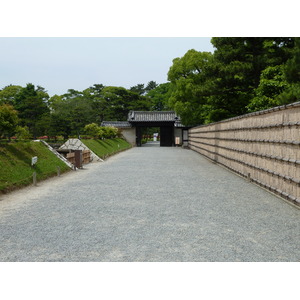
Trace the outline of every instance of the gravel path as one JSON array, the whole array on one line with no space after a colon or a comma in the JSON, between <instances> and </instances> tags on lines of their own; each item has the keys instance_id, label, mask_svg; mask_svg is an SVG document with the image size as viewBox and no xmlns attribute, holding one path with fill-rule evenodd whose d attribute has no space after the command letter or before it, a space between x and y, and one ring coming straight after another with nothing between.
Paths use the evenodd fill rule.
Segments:
<instances>
[{"instance_id":1,"label":"gravel path","mask_svg":"<svg viewBox=\"0 0 300 300\"><path fill-rule=\"evenodd\" d=\"M273 195L207 160L193 151L172 147L141 147L128 150L113 157L104 162L87 165L84 169L39 183L37 188L31 187L0 197L0 261L196 261L200 262L209 261L300 261L300 210L290 205Z\"/></svg>"}]
</instances>

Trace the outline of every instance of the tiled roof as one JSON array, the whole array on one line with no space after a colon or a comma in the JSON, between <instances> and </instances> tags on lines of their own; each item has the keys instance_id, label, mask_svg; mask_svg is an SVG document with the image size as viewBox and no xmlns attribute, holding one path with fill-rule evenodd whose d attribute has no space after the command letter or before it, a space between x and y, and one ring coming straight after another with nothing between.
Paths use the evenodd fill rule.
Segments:
<instances>
[{"instance_id":1,"label":"tiled roof","mask_svg":"<svg viewBox=\"0 0 300 300\"><path fill-rule=\"evenodd\" d=\"M101 124L101 126L106 126L104 127L111 126L118 128L129 128L133 126L128 122L126 121L103 121Z\"/></svg>"},{"instance_id":2,"label":"tiled roof","mask_svg":"<svg viewBox=\"0 0 300 300\"><path fill-rule=\"evenodd\" d=\"M145 111L130 111L128 115L128 121L131 122L174 122L181 119L176 115L177 114L173 111L157 111L153 112Z\"/></svg>"},{"instance_id":3,"label":"tiled roof","mask_svg":"<svg viewBox=\"0 0 300 300\"><path fill-rule=\"evenodd\" d=\"M174 126L178 128L185 127L187 127L181 123L179 119L178 121L175 122Z\"/></svg>"}]
</instances>

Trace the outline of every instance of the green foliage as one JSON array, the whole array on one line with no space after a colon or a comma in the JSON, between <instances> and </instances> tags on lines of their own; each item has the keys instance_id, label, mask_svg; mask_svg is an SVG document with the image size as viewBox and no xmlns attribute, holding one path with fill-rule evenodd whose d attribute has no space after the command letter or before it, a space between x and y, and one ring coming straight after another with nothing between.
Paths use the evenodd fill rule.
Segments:
<instances>
[{"instance_id":1,"label":"green foliage","mask_svg":"<svg viewBox=\"0 0 300 300\"><path fill-rule=\"evenodd\" d=\"M158 85L155 81L151 81L149 82L148 82L147 86L145 88L146 93L150 93L148 92L156 88Z\"/></svg>"},{"instance_id":2,"label":"green foliage","mask_svg":"<svg viewBox=\"0 0 300 300\"><path fill-rule=\"evenodd\" d=\"M153 89L148 92L147 95L151 100L151 108L149 108L153 111L157 111L170 110L169 104L168 104L170 96L171 96L171 89L172 87L170 82L166 83L164 83L159 85Z\"/></svg>"},{"instance_id":3,"label":"green foliage","mask_svg":"<svg viewBox=\"0 0 300 300\"><path fill-rule=\"evenodd\" d=\"M114 154L127 149L131 148L131 146L128 142L123 139L119 138L115 138L113 139L99 140L91 139L83 140L83 143L97 155L103 159Z\"/></svg>"},{"instance_id":4,"label":"green foliage","mask_svg":"<svg viewBox=\"0 0 300 300\"><path fill-rule=\"evenodd\" d=\"M32 138L32 137L27 126L21 127L23 126L17 126L16 129L16 136L18 140L28 140Z\"/></svg>"},{"instance_id":5,"label":"green foliage","mask_svg":"<svg viewBox=\"0 0 300 300\"><path fill-rule=\"evenodd\" d=\"M293 54L292 58L287 61L285 69L285 74L288 82L292 84L300 82L300 38L298 37L299 38L295 38L295 46L292 53Z\"/></svg>"},{"instance_id":6,"label":"green foliage","mask_svg":"<svg viewBox=\"0 0 300 300\"><path fill-rule=\"evenodd\" d=\"M84 127L84 131L88 136L92 136L93 138L98 139L103 135L103 131L101 130L100 125L99 127L96 123L93 123L89 124Z\"/></svg>"},{"instance_id":7,"label":"green foliage","mask_svg":"<svg viewBox=\"0 0 300 300\"><path fill-rule=\"evenodd\" d=\"M21 127L28 127L30 134L35 138L46 135L54 137L62 134L66 140L69 136L79 136L84 133L84 126L92 123L99 124L103 121L121 120L126 120L130 110L149 110L152 104L150 97L143 96L138 93L128 90L122 87L105 86L101 84L96 84L82 91L77 91L73 89L69 89L67 93L62 95L55 95L50 98L45 89L39 86L36 87L32 84L27 84L25 88L18 86L9 86L0 90L0 104L7 103L13 104L15 108L19 113ZM143 84L143 93L147 93L158 85L153 81L150 81L145 88ZM115 135L110 131L104 131L103 136L108 136Z\"/></svg>"},{"instance_id":8,"label":"green foliage","mask_svg":"<svg viewBox=\"0 0 300 300\"><path fill-rule=\"evenodd\" d=\"M106 126L108 127L101 127L96 124L97 123L92 123L85 126L84 129L85 134L94 138L95 139L108 139L117 137L118 133L118 129L114 127Z\"/></svg>"},{"instance_id":9,"label":"green foliage","mask_svg":"<svg viewBox=\"0 0 300 300\"><path fill-rule=\"evenodd\" d=\"M100 136L107 139L111 139L117 137L118 133L118 129L114 127L110 126L106 126L108 127L100 127L102 131L102 136Z\"/></svg>"},{"instance_id":10,"label":"green foliage","mask_svg":"<svg viewBox=\"0 0 300 300\"><path fill-rule=\"evenodd\" d=\"M35 138L40 135L44 135L45 133L43 129L37 124L42 118L46 118L50 113L47 103L49 97L43 88L39 87L35 88L34 84L27 84L26 88L22 88L20 92L15 96L15 107L18 111L22 126L27 126L34 137Z\"/></svg>"},{"instance_id":11,"label":"green foliage","mask_svg":"<svg viewBox=\"0 0 300 300\"><path fill-rule=\"evenodd\" d=\"M130 92L131 91L140 95L144 95L150 93L148 92L156 88L158 85L155 81L151 81L147 84L146 88L144 84L138 84L130 88Z\"/></svg>"},{"instance_id":12,"label":"green foliage","mask_svg":"<svg viewBox=\"0 0 300 300\"><path fill-rule=\"evenodd\" d=\"M195 125L204 120L202 116L202 109L203 105L207 104L208 99L207 95L211 84L209 75L211 66L213 62L213 57L211 53L207 52L199 52L192 49L187 52L182 58L176 58L173 60L173 64L169 70L168 75L168 80L170 80L172 84L171 93L169 100L169 104L180 116L183 123L187 125Z\"/></svg>"},{"instance_id":13,"label":"green foliage","mask_svg":"<svg viewBox=\"0 0 300 300\"><path fill-rule=\"evenodd\" d=\"M15 142L13 143L4 143L0 144L0 191L5 192L15 188L30 184L32 184L32 175L34 171L36 171L38 180L44 179L57 174L57 166L61 168L61 173L70 170L68 166L59 159L40 142ZM38 157L38 161L34 170L31 166L31 159L34 155Z\"/></svg>"},{"instance_id":14,"label":"green foliage","mask_svg":"<svg viewBox=\"0 0 300 300\"><path fill-rule=\"evenodd\" d=\"M140 95L143 95L145 92L145 88L144 84L138 84L130 88L130 92L131 91Z\"/></svg>"},{"instance_id":15,"label":"green foliage","mask_svg":"<svg viewBox=\"0 0 300 300\"><path fill-rule=\"evenodd\" d=\"M214 37L211 41L215 48L214 54L190 50L181 58L175 58L168 74L168 78L171 82L172 88L169 104L181 117L183 123L187 125L195 125L213 122L243 114L252 111L262 109L289 101L282 98L289 89L283 70L285 63L291 58L290 64L297 64L297 52L294 38L234 37ZM295 86L290 92L292 98L297 89Z\"/></svg>"},{"instance_id":16,"label":"green foliage","mask_svg":"<svg viewBox=\"0 0 300 300\"><path fill-rule=\"evenodd\" d=\"M295 102L300 101L300 82L292 84L291 84L287 86L287 87L281 94L277 96L278 102L282 105L283 105Z\"/></svg>"},{"instance_id":17,"label":"green foliage","mask_svg":"<svg viewBox=\"0 0 300 300\"><path fill-rule=\"evenodd\" d=\"M0 91L0 104L6 104L15 105L15 99L16 95L20 92L22 88L21 86L14 85L10 85L5 87L1 90Z\"/></svg>"},{"instance_id":18,"label":"green foliage","mask_svg":"<svg viewBox=\"0 0 300 300\"><path fill-rule=\"evenodd\" d=\"M17 112L11 105L7 104L2 104L4 105L0 105L0 136L5 135L9 138L15 133L17 125L18 125L19 121L18 114Z\"/></svg>"},{"instance_id":19,"label":"green foliage","mask_svg":"<svg viewBox=\"0 0 300 300\"><path fill-rule=\"evenodd\" d=\"M23 88L19 86L8 86L0 90L0 104L11 104L19 113L21 127L27 126L30 133L35 137L42 135L55 136L62 135L66 139L70 136L80 136L85 132L96 138L114 136L113 133L99 127L102 121L126 121L130 110L140 110L144 111L155 110L174 110L181 118L183 124L192 126L214 122L246 113L300 100L300 38L278 37L215 37L210 40L215 48L214 53L197 51L193 49L186 52L182 57L174 59L168 73L169 82L158 85L155 81L151 81L146 84L138 84L128 89L122 87L108 86L96 84L82 91L71 89L64 95L55 95L50 98L44 88L30 84ZM95 124L90 128L85 126Z\"/></svg>"},{"instance_id":20,"label":"green foliage","mask_svg":"<svg viewBox=\"0 0 300 300\"><path fill-rule=\"evenodd\" d=\"M278 65L273 67L271 66L262 71L258 88L255 91L255 96L250 102L247 108L250 112L262 110L266 109L283 104L278 97L288 86L288 84L285 78L284 71L284 65Z\"/></svg>"}]
</instances>

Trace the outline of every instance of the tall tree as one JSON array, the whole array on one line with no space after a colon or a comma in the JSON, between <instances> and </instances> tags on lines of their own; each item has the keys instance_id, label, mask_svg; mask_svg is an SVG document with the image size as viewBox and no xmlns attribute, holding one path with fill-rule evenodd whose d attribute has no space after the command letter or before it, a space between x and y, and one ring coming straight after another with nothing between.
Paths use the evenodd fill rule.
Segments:
<instances>
[{"instance_id":1,"label":"tall tree","mask_svg":"<svg viewBox=\"0 0 300 300\"><path fill-rule=\"evenodd\" d=\"M269 66L283 65L290 56L295 41L291 38L266 38L262 37L238 38L223 37L221 38L212 38L211 42L215 47L214 57L216 61L217 71L218 76L216 77L215 84L216 96L213 96L211 100L212 105L216 110L221 109L224 113L220 116L217 115L212 121L217 121L221 119L243 114L247 112L246 107L255 96L255 90L259 87L261 76L261 72Z\"/></svg>"},{"instance_id":2,"label":"tall tree","mask_svg":"<svg viewBox=\"0 0 300 300\"><path fill-rule=\"evenodd\" d=\"M0 105L0 136L4 135L8 137L10 140L10 138L16 131L19 120L17 111L11 105L7 104L4 104Z\"/></svg>"},{"instance_id":3,"label":"tall tree","mask_svg":"<svg viewBox=\"0 0 300 300\"><path fill-rule=\"evenodd\" d=\"M156 88L158 85L155 81L149 81L146 87L145 88L145 92L147 93L152 90Z\"/></svg>"},{"instance_id":4,"label":"tall tree","mask_svg":"<svg viewBox=\"0 0 300 300\"><path fill-rule=\"evenodd\" d=\"M143 95L145 92L145 88L144 84L138 84L134 86L129 89L131 91L136 93L140 95Z\"/></svg>"},{"instance_id":5,"label":"tall tree","mask_svg":"<svg viewBox=\"0 0 300 300\"><path fill-rule=\"evenodd\" d=\"M151 100L151 108L149 109L156 111L170 110L171 109L168 102L171 95L171 84L172 83L168 82L167 83L159 84L156 88L152 89L147 93L147 98L148 96Z\"/></svg>"},{"instance_id":6,"label":"tall tree","mask_svg":"<svg viewBox=\"0 0 300 300\"><path fill-rule=\"evenodd\" d=\"M37 86L37 90L33 84L29 83L16 95L15 100L15 107L18 111L22 126L27 126L35 139L39 135L45 134L39 127L37 123L44 117L48 117L50 112L47 104L49 97L47 93L44 88Z\"/></svg>"},{"instance_id":7,"label":"tall tree","mask_svg":"<svg viewBox=\"0 0 300 300\"><path fill-rule=\"evenodd\" d=\"M15 99L17 94L21 91L22 87L18 85L10 85L5 87L1 90L0 91L0 104L9 104L14 106L15 104Z\"/></svg>"},{"instance_id":8,"label":"tall tree","mask_svg":"<svg viewBox=\"0 0 300 300\"><path fill-rule=\"evenodd\" d=\"M283 65L278 65L276 66L270 66L263 70L260 77L260 82L258 86L255 90L255 97L249 101L251 102L246 106L249 112L257 111L267 109L276 106L284 104L278 97L288 86L284 73L283 69L284 69Z\"/></svg>"},{"instance_id":9,"label":"tall tree","mask_svg":"<svg viewBox=\"0 0 300 300\"><path fill-rule=\"evenodd\" d=\"M168 74L168 79L172 85L172 92L169 99L169 104L180 116L183 123L187 125L195 125L204 122L205 118L203 106L207 105L208 97L210 94L210 86L211 84L209 75L211 71L211 66L213 62L213 55L209 52L199 52L193 49L188 51L182 58L176 58L173 60L173 64L170 68Z\"/></svg>"},{"instance_id":10,"label":"tall tree","mask_svg":"<svg viewBox=\"0 0 300 300\"><path fill-rule=\"evenodd\" d=\"M295 46L292 52L292 57L288 60L286 64L285 71L286 78L289 83L299 83L300 81L300 38L298 37L299 38L295 38Z\"/></svg>"}]
</instances>

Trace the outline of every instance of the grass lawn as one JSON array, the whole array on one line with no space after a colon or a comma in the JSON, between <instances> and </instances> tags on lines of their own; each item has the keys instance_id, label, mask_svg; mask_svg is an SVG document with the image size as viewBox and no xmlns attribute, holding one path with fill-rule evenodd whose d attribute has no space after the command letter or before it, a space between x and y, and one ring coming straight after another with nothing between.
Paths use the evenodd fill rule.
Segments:
<instances>
[{"instance_id":1,"label":"grass lawn","mask_svg":"<svg viewBox=\"0 0 300 300\"><path fill-rule=\"evenodd\" d=\"M22 186L31 184L33 180L32 177L34 171L36 171L38 181L52 176L57 174L57 167L60 167L62 173L71 169L59 159L40 142L35 142L31 141L29 142L22 142L0 143L0 192L5 192ZM31 157L38 156L38 161L35 167L31 167Z\"/></svg>"},{"instance_id":2,"label":"grass lawn","mask_svg":"<svg viewBox=\"0 0 300 300\"><path fill-rule=\"evenodd\" d=\"M103 159L116 153L124 150L127 149L131 148L131 144L130 144L126 141L124 139L118 138L114 138L116 139L97 140L91 139L83 139L82 142L97 155L101 158Z\"/></svg>"}]
</instances>

